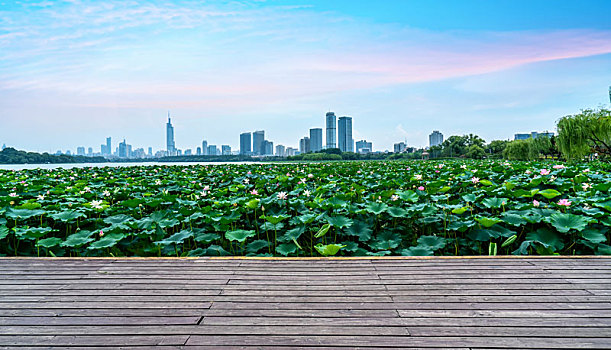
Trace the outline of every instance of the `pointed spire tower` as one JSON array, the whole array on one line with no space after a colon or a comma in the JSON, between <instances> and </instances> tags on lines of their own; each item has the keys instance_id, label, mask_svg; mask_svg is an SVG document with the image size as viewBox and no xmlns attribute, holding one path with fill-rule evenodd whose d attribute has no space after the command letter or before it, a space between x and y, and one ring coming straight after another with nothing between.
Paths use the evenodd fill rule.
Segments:
<instances>
[{"instance_id":1,"label":"pointed spire tower","mask_svg":"<svg viewBox=\"0 0 611 350\"><path fill-rule=\"evenodd\" d=\"M172 156L176 155L176 151L174 137L174 129L171 123L170 113L168 110L168 121L166 127L166 132L167 150L167 154L168 156Z\"/></svg>"}]
</instances>

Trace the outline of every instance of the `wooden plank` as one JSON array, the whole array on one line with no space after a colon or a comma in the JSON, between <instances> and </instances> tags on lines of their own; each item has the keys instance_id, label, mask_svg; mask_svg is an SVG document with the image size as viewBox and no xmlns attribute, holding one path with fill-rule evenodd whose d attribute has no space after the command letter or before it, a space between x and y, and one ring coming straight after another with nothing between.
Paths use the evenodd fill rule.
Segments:
<instances>
[{"instance_id":1,"label":"wooden plank","mask_svg":"<svg viewBox=\"0 0 611 350\"><path fill-rule=\"evenodd\" d=\"M16 316L25 317L113 317L132 317L136 316L143 317L162 317L169 316L176 317L180 316L189 317L200 317L206 314L206 309L180 308L123 308L119 309L113 308L98 308L92 309L88 308L84 309L74 308L33 308L29 309L25 308L16 308L14 309L0 309L0 314L4 317L12 317Z\"/></svg>"},{"instance_id":2,"label":"wooden plank","mask_svg":"<svg viewBox=\"0 0 611 350\"><path fill-rule=\"evenodd\" d=\"M609 343L609 338L581 338L577 339L561 338L522 337L516 338L508 337L388 337L364 336L360 337L322 336L191 336L185 345L205 345L210 346L247 344L251 346L348 346L352 347L367 346L381 346L402 348L409 347L426 347L463 346L471 348L489 346L493 344L497 347L530 349L535 348L574 349L608 349Z\"/></svg>"},{"instance_id":3,"label":"wooden plank","mask_svg":"<svg viewBox=\"0 0 611 350\"><path fill-rule=\"evenodd\" d=\"M224 325L228 326L237 325L297 326L302 325L315 325L324 324L332 326L365 326L369 325L382 326L403 326L408 327L433 326L445 326L464 327L468 326L525 327L611 327L611 317L584 317L580 318L572 317L459 317L423 318L329 318L322 317L316 318L281 317L239 317L217 316L206 316L202 319L201 324L208 325Z\"/></svg>"},{"instance_id":4,"label":"wooden plank","mask_svg":"<svg viewBox=\"0 0 611 350\"><path fill-rule=\"evenodd\" d=\"M567 310L563 309L557 310L530 310L526 309L514 310L475 310L471 309L457 310L429 309L431 310L416 309L404 310L400 309L396 311L401 317L412 318L418 317L429 318L438 318L449 317L453 318L462 317L524 317L536 318L538 317L545 318L556 317L579 318L604 317L606 318L611 317L611 310ZM216 315L217 313L211 312L211 315Z\"/></svg>"},{"instance_id":5,"label":"wooden plank","mask_svg":"<svg viewBox=\"0 0 611 350\"><path fill-rule=\"evenodd\" d=\"M176 302L170 302L166 301L160 302L140 302L136 301L132 302L123 302L119 301L101 302L99 301L94 303L90 302L49 302L42 301L38 302L0 302L0 310L5 309L60 309L64 308L69 309L105 309L109 308L124 309L128 308L135 309L149 309L183 308L206 309L212 305L210 302L186 302L182 301Z\"/></svg>"},{"instance_id":6,"label":"wooden plank","mask_svg":"<svg viewBox=\"0 0 611 350\"><path fill-rule=\"evenodd\" d=\"M114 336L79 335L77 336L0 336L0 346L17 346L21 347L26 346L76 346L80 347L87 346L118 346L138 344L142 347L164 345L173 345L180 346L185 344L189 336L185 335L169 336L140 336L136 335Z\"/></svg>"},{"instance_id":7,"label":"wooden plank","mask_svg":"<svg viewBox=\"0 0 611 350\"><path fill-rule=\"evenodd\" d=\"M611 310L611 303L607 302L600 302L566 303L558 302L548 303L544 302L538 303L533 302L523 303L491 302L486 303L478 302L455 303L453 302L416 302L412 303L402 302L401 303L395 302L382 303L374 302L363 302L357 303L349 302L341 303L337 302L326 305L326 309L331 309L368 310L372 309L379 310L451 310L576 310ZM292 303L270 302L261 302L257 303L243 302L214 302L211 308L216 309L246 309L250 310L261 309L295 310L302 309L306 310L316 308L318 303L312 302L296 302Z\"/></svg>"},{"instance_id":8,"label":"wooden plank","mask_svg":"<svg viewBox=\"0 0 611 350\"><path fill-rule=\"evenodd\" d=\"M42 336L49 335L65 336L74 335L107 335L111 336L142 335L248 335L323 335L350 336L365 336L369 335L386 336L409 336L408 328L401 326L377 326L371 325L366 327L356 326L329 326L325 325L299 326L259 326L255 325L241 326L236 325L229 327L222 325L167 325L163 326L153 325L131 325L109 326L100 325L96 326L70 325L66 326L6 326L0 327L0 335Z\"/></svg>"},{"instance_id":9,"label":"wooden plank","mask_svg":"<svg viewBox=\"0 0 611 350\"><path fill-rule=\"evenodd\" d=\"M14 316L12 317L0 316L0 326L55 326L80 325L100 326L109 325L196 325L200 321L201 317L197 316L170 316L162 317L158 316L150 317L142 317L136 316L132 317L110 316L92 316L70 317L30 317Z\"/></svg>"},{"instance_id":10,"label":"wooden plank","mask_svg":"<svg viewBox=\"0 0 611 350\"><path fill-rule=\"evenodd\" d=\"M609 338L611 341L611 327L568 327L564 326L550 327L529 325L531 326L505 326L501 327L489 326L479 326L475 327L467 326L455 326L451 327L429 326L418 327L414 326L409 328L410 333L414 336L429 337L450 336L473 337L523 337L560 338Z\"/></svg>"}]
</instances>

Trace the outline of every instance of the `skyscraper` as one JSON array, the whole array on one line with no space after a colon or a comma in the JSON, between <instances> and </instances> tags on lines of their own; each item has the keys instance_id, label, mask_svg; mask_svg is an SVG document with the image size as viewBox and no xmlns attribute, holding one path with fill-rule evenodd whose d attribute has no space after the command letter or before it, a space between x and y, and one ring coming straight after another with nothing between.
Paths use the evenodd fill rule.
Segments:
<instances>
[{"instance_id":1,"label":"skyscraper","mask_svg":"<svg viewBox=\"0 0 611 350\"><path fill-rule=\"evenodd\" d=\"M250 132L240 133L240 154L245 155L250 155L252 152L252 135Z\"/></svg>"},{"instance_id":2,"label":"skyscraper","mask_svg":"<svg viewBox=\"0 0 611 350\"><path fill-rule=\"evenodd\" d=\"M443 134L438 131L434 130L429 136L429 141L430 147L436 146L442 144L444 140L443 139Z\"/></svg>"},{"instance_id":3,"label":"skyscraper","mask_svg":"<svg viewBox=\"0 0 611 350\"><path fill-rule=\"evenodd\" d=\"M309 137L305 137L300 140L299 152L303 154L307 153L311 151L311 141Z\"/></svg>"},{"instance_id":4,"label":"skyscraper","mask_svg":"<svg viewBox=\"0 0 611 350\"><path fill-rule=\"evenodd\" d=\"M208 145L207 148L207 155L214 156L218 155L217 154L217 149L216 145Z\"/></svg>"},{"instance_id":5,"label":"skyscraper","mask_svg":"<svg viewBox=\"0 0 611 350\"><path fill-rule=\"evenodd\" d=\"M327 112L326 115L326 147L327 149L331 148L335 148L337 147L336 138L336 117L334 113L335 112Z\"/></svg>"},{"instance_id":6,"label":"skyscraper","mask_svg":"<svg viewBox=\"0 0 611 350\"><path fill-rule=\"evenodd\" d=\"M342 152L354 152L354 142L352 138L352 118L345 116L339 118L338 125L338 146Z\"/></svg>"},{"instance_id":7,"label":"skyscraper","mask_svg":"<svg viewBox=\"0 0 611 350\"><path fill-rule=\"evenodd\" d=\"M167 144L167 151L169 156L172 156L176 154L176 150L174 138L174 129L171 123L171 119L168 111L168 120L166 128Z\"/></svg>"},{"instance_id":8,"label":"skyscraper","mask_svg":"<svg viewBox=\"0 0 611 350\"><path fill-rule=\"evenodd\" d=\"M77 155L82 156L86 155L85 154L85 147L79 146L81 147L77 147Z\"/></svg>"},{"instance_id":9,"label":"skyscraper","mask_svg":"<svg viewBox=\"0 0 611 350\"><path fill-rule=\"evenodd\" d=\"M111 155L111 149L112 151L111 142L111 137L107 137L106 140L106 155Z\"/></svg>"},{"instance_id":10,"label":"skyscraper","mask_svg":"<svg viewBox=\"0 0 611 350\"><path fill-rule=\"evenodd\" d=\"M128 156L128 150L127 145L125 140L124 138L123 142L119 143L119 149L118 156L121 158L127 158Z\"/></svg>"},{"instance_id":11,"label":"skyscraper","mask_svg":"<svg viewBox=\"0 0 611 350\"><path fill-rule=\"evenodd\" d=\"M276 153L275 155L279 157L284 157L286 152L285 151L285 146L281 145L277 145L276 148Z\"/></svg>"},{"instance_id":12,"label":"skyscraper","mask_svg":"<svg viewBox=\"0 0 611 350\"><path fill-rule=\"evenodd\" d=\"M271 156L273 156L274 149L273 146L273 142L266 140L264 140L262 146L262 155Z\"/></svg>"},{"instance_id":13,"label":"skyscraper","mask_svg":"<svg viewBox=\"0 0 611 350\"><path fill-rule=\"evenodd\" d=\"M209 155L208 152L208 142L205 140L203 140L202 143L202 155Z\"/></svg>"},{"instance_id":14,"label":"skyscraper","mask_svg":"<svg viewBox=\"0 0 611 350\"><path fill-rule=\"evenodd\" d=\"M231 147L228 145L223 145L221 146L222 154L223 155L231 155Z\"/></svg>"},{"instance_id":15,"label":"skyscraper","mask_svg":"<svg viewBox=\"0 0 611 350\"><path fill-rule=\"evenodd\" d=\"M313 152L317 152L322 150L322 136L323 138L322 128L313 128L311 129L310 130L310 150Z\"/></svg>"},{"instance_id":16,"label":"skyscraper","mask_svg":"<svg viewBox=\"0 0 611 350\"><path fill-rule=\"evenodd\" d=\"M253 144L252 151L254 155L263 155L265 152L264 146L265 138L265 132L261 130L262 131L255 131L253 134Z\"/></svg>"}]
</instances>

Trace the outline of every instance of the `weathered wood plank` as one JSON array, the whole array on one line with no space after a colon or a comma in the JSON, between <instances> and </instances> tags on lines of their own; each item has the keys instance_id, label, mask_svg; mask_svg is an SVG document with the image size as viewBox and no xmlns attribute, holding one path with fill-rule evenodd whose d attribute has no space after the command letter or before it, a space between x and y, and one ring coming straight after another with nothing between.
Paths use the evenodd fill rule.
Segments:
<instances>
[{"instance_id":1,"label":"weathered wood plank","mask_svg":"<svg viewBox=\"0 0 611 350\"><path fill-rule=\"evenodd\" d=\"M144 347L148 346L167 345L175 345L177 346L184 345L189 336L185 335L169 336L160 336L116 335L111 337L107 336L85 335L80 335L76 336L0 336L0 346L76 346L80 347L85 346L120 346L137 344Z\"/></svg>"},{"instance_id":2,"label":"weathered wood plank","mask_svg":"<svg viewBox=\"0 0 611 350\"><path fill-rule=\"evenodd\" d=\"M57 326L80 325L100 326L109 325L196 325L202 318L198 316L178 316L174 317L170 316L162 317L158 316L150 317L146 317L136 316L132 317L110 316L92 316L70 317L32 317L14 316L12 317L0 316L0 326Z\"/></svg>"},{"instance_id":3,"label":"weathered wood plank","mask_svg":"<svg viewBox=\"0 0 611 350\"><path fill-rule=\"evenodd\" d=\"M255 325L227 327L223 325L167 325L163 326L153 325L131 325L109 326L102 325L94 326L70 325L68 326L6 326L0 327L0 335L42 336L49 335L67 336L74 335L110 335L114 336L139 335L157 335L161 336L168 335L288 335L314 335L357 336L409 336L408 328L401 326L369 326L365 327L355 326L337 326L317 325L285 326L281 327L273 326L259 326Z\"/></svg>"}]
</instances>

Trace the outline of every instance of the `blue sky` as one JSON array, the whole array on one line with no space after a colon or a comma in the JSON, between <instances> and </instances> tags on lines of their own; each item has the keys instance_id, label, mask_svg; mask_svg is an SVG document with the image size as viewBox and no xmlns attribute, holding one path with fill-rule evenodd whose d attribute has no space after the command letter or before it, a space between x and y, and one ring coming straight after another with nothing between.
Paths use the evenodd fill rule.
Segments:
<instances>
[{"instance_id":1,"label":"blue sky","mask_svg":"<svg viewBox=\"0 0 611 350\"><path fill-rule=\"evenodd\" d=\"M375 150L392 149L392 144L406 139L410 145L425 146L431 130L439 130L446 135L475 133L487 140L507 139L517 132L553 130L557 118L590 107L609 106L607 89L611 83L611 1L499 1L294 1L44 1L0 2L0 142L22 149L41 151L73 150L80 145L97 149L108 135L116 142L123 138L136 147L164 148L166 113L172 111L178 148L196 148L203 138L214 144L228 144L237 149L240 132L262 129L273 143L295 147L310 127L322 127L326 110L353 117L354 138L372 141Z\"/></svg>"}]
</instances>

